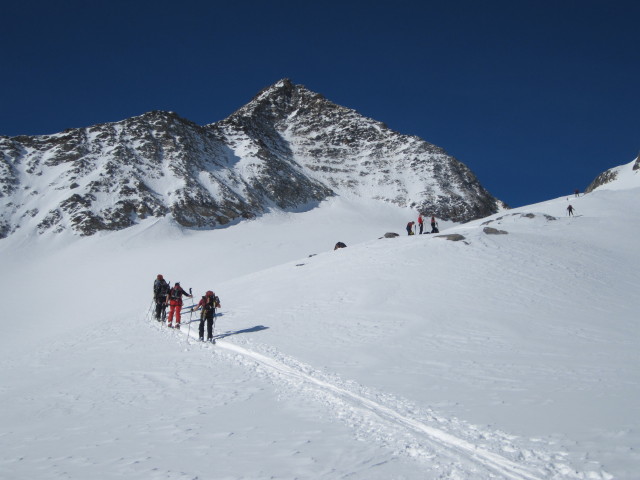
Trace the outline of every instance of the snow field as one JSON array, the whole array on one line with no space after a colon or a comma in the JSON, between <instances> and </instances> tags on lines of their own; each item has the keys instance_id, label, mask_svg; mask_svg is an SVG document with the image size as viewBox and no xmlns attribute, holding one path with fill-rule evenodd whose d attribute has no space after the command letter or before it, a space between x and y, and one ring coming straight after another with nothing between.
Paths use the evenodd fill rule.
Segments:
<instances>
[{"instance_id":1,"label":"snow field","mask_svg":"<svg viewBox=\"0 0 640 480\"><path fill-rule=\"evenodd\" d=\"M567 197L556 199L460 226L441 225L441 233L462 233L466 240L455 242L429 235L379 239L388 230L402 234L411 212L364 201L335 199L305 213L273 215L212 232L186 232L164 222L148 223L125 231L79 240L66 237L7 239L0 246L4 274L0 278L8 321L0 345L0 398L5 408L0 411L0 477L5 478L85 478L100 471L100 478L240 479L285 478L609 479L633 477L640 463L637 453L640 383L638 371L637 281L638 189L599 191L571 201L579 217L566 218ZM212 288L223 301L215 332L221 336L215 346L200 344L182 332L168 330L147 317L153 279L158 272L199 294ZM482 231L486 223L509 234L489 236ZM335 242L344 241L349 248L333 251ZM197 322L189 332L196 337Z\"/></svg>"}]
</instances>

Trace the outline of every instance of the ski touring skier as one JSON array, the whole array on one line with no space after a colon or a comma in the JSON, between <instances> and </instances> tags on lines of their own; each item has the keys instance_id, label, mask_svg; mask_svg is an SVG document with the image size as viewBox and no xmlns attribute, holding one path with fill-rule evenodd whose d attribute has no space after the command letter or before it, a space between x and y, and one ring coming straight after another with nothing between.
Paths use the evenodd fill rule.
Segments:
<instances>
[{"instance_id":1,"label":"ski touring skier","mask_svg":"<svg viewBox=\"0 0 640 480\"><path fill-rule=\"evenodd\" d=\"M573 213L575 209L574 208L572 205L567 206L568 216L571 216L575 215Z\"/></svg>"},{"instance_id":2,"label":"ski touring skier","mask_svg":"<svg viewBox=\"0 0 640 480\"><path fill-rule=\"evenodd\" d=\"M414 227L415 222L411 221L407 224L406 229L409 235L414 235L413 227Z\"/></svg>"},{"instance_id":3,"label":"ski touring skier","mask_svg":"<svg viewBox=\"0 0 640 480\"><path fill-rule=\"evenodd\" d=\"M153 286L153 290L155 306L155 319L158 321L162 321L166 318L167 296L170 290L170 287L166 280L165 281L162 274L158 274Z\"/></svg>"},{"instance_id":4,"label":"ski touring skier","mask_svg":"<svg viewBox=\"0 0 640 480\"><path fill-rule=\"evenodd\" d=\"M194 311L201 309L201 314L199 326L199 340L204 342L204 325L206 320L207 326L207 341L214 343L213 334L213 327L216 309L216 308L220 308L220 303L219 298L215 295L213 291L209 290L202 298L198 304L194 309Z\"/></svg>"},{"instance_id":5,"label":"ski touring skier","mask_svg":"<svg viewBox=\"0 0 640 480\"><path fill-rule=\"evenodd\" d=\"M424 221L422 215L420 214L419 213L418 218L419 234L423 234Z\"/></svg>"},{"instance_id":6,"label":"ski touring skier","mask_svg":"<svg viewBox=\"0 0 640 480\"><path fill-rule=\"evenodd\" d=\"M172 322L175 314L176 323L175 328L179 329L180 327L182 302L182 296L186 296L190 298L193 298L191 294L187 293L180 285L180 282L176 282L169 292L167 296L167 302L169 303L170 309L168 319L168 326L172 329Z\"/></svg>"},{"instance_id":7,"label":"ski touring skier","mask_svg":"<svg viewBox=\"0 0 640 480\"><path fill-rule=\"evenodd\" d=\"M436 221L435 216L432 215L431 220L431 225L432 229L430 233L439 233L438 225Z\"/></svg>"}]
</instances>

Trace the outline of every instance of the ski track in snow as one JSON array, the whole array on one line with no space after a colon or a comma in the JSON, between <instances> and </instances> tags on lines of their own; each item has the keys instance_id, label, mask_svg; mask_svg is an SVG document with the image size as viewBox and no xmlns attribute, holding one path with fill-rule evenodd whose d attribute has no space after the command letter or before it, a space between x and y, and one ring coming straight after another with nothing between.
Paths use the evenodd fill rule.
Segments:
<instances>
[{"instance_id":1,"label":"ski track in snow","mask_svg":"<svg viewBox=\"0 0 640 480\"><path fill-rule=\"evenodd\" d=\"M336 401L349 401L358 408L363 408L382 418L415 432L426 434L430 440L458 452L464 452L488 468L503 474L506 478L535 480L541 478L535 476L518 465L501 456L480 448L466 441L442 431L424 424L417 420L409 418L391 409L364 397L340 387L321 380L301 371L297 370L274 359L229 342L220 342L219 346L228 350L248 357L280 374L298 381L313 385L325 392L330 392L336 396Z\"/></svg>"},{"instance_id":2,"label":"ski track in snow","mask_svg":"<svg viewBox=\"0 0 640 480\"><path fill-rule=\"evenodd\" d=\"M511 441L515 437L499 432L475 431L476 427L436 417L432 412L419 411L407 401L396 398L392 395L377 395L380 401L373 400L364 395L373 395L368 390L354 383L331 377L272 349L270 356L232 342L217 340L215 346L201 341L194 344L205 350L227 353L228 358L267 377L275 384L291 389L301 397L311 396L315 401L323 403L339 418L357 430L364 429L360 434L369 442L372 438L388 447L396 448L400 453L418 460L424 460L442 475L445 468L451 469L442 478L500 478L516 480L535 480L569 478L607 478L596 472L579 473L567 465L557 462L564 457L562 453L554 455L531 450L522 450ZM527 462L526 466L463 438L464 436L486 440L517 459ZM432 422L445 424L458 430L456 435L430 425L410 415L416 416L425 417ZM197 333L195 328L186 331L186 323L180 333L180 341L190 342ZM218 333L213 337L226 337L234 332ZM382 404L391 403L395 408ZM352 391L361 390L362 394ZM363 427L362 422L369 424Z\"/></svg>"}]
</instances>

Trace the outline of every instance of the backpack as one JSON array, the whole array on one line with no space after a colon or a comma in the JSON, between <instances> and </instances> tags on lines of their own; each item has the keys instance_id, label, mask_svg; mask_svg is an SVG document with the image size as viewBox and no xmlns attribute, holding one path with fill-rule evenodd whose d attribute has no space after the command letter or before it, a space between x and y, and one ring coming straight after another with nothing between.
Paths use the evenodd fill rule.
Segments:
<instances>
[{"instance_id":1,"label":"backpack","mask_svg":"<svg viewBox=\"0 0 640 480\"><path fill-rule=\"evenodd\" d=\"M171 289L170 294L170 299L173 300L180 300L182 295L181 288L177 286L175 286Z\"/></svg>"},{"instance_id":2,"label":"backpack","mask_svg":"<svg viewBox=\"0 0 640 480\"><path fill-rule=\"evenodd\" d=\"M167 282L163 279L161 280L156 280L154 283L154 294L157 296L165 296L168 294L169 290L169 286Z\"/></svg>"},{"instance_id":3,"label":"backpack","mask_svg":"<svg viewBox=\"0 0 640 480\"><path fill-rule=\"evenodd\" d=\"M220 306L219 298L215 295L212 297L203 296L202 299L206 301L203 307L203 311L207 313L212 312L215 308L219 308Z\"/></svg>"},{"instance_id":4,"label":"backpack","mask_svg":"<svg viewBox=\"0 0 640 480\"><path fill-rule=\"evenodd\" d=\"M202 308L203 309L203 313L208 313L212 311L214 306L213 305L208 296L204 295L206 296L201 297L204 302L204 304Z\"/></svg>"}]
</instances>

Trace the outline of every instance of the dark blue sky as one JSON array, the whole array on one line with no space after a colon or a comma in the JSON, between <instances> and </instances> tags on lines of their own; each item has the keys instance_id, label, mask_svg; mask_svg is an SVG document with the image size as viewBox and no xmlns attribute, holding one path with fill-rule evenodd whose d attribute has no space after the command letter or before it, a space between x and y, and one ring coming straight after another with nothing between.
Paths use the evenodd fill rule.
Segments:
<instances>
[{"instance_id":1,"label":"dark blue sky","mask_svg":"<svg viewBox=\"0 0 640 480\"><path fill-rule=\"evenodd\" d=\"M3 5L0 35L0 135L42 134L128 118L152 110L171 110L201 125L221 120L249 101L259 90L285 77L403 133L416 135L447 150L472 169L492 194L515 207L571 193L576 188L583 189L601 171L633 160L640 150L640 1L601 0L475 1L277 1L79 1L43 2L26 0Z\"/></svg>"}]
</instances>

